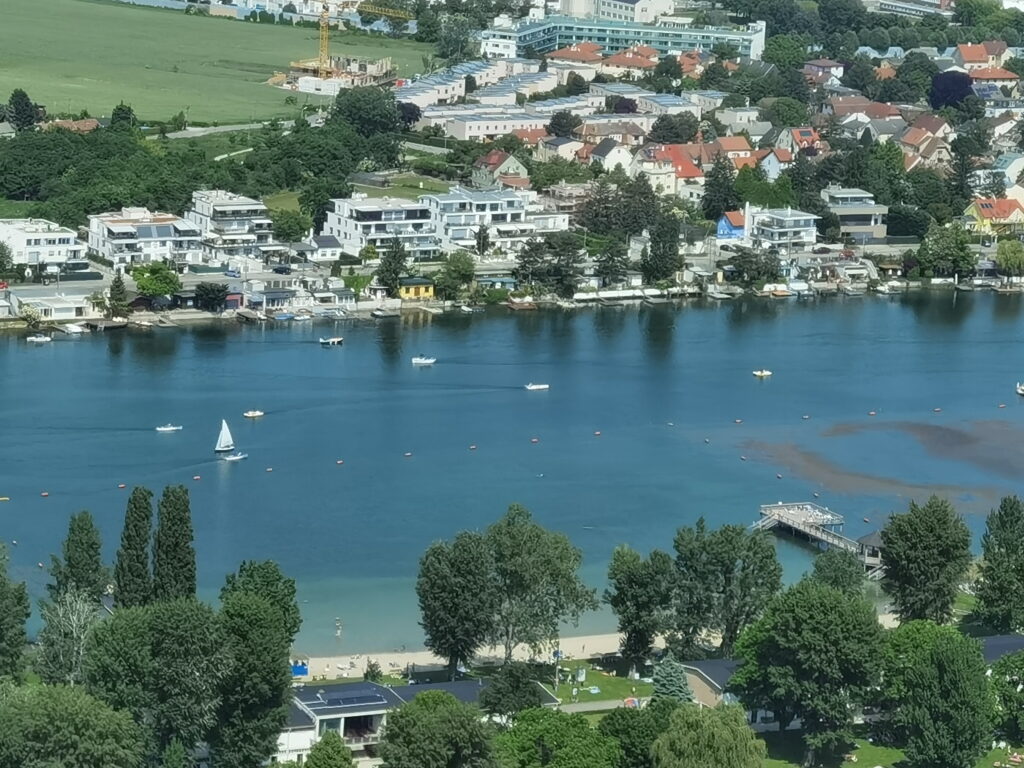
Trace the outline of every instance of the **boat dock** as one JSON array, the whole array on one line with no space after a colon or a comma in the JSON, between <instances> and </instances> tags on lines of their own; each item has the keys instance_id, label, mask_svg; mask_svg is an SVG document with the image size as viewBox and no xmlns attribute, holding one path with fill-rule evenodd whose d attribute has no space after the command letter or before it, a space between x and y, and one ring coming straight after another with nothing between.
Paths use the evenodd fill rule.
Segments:
<instances>
[{"instance_id":1,"label":"boat dock","mask_svg":"<svg viewBox=\"0 0 1024 768\"><path fill-rule=\"evenodd\" d=\"M812 502L780 502L760 506L760 519L751 526L757 530L775 530L809 542L823 550L833 547L852 552L863 562L870 578L877 578L881 573L881 560L878 548L847 537L843 533L844 517L839 514Z\"/></svg>"}]
</instances>

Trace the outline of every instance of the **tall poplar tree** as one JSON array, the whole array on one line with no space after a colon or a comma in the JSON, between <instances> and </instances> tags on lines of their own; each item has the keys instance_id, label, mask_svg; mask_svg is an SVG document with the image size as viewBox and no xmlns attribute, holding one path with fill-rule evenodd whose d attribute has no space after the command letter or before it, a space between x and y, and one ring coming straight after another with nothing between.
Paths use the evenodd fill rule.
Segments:
<instances>
[{"instance_id":1,"label":"tall poplar tree","mask_svg":"<svg viewBox=\"0 0 1024 768\"><path fill-rule=\"evenodd\" d=\"M978 612L983 621L990 627L1001 632L1019 631L1024 625L1024 504L1016 495L1002 499L998 508L990 513L982 540L983 557L977 586Z\"/></svg>"},{"instance_id":2,"label":"tall poplar tree","mask_svg":"<svg viewBox=\"0 0 1024 768\"><path fill-rule=\"evenodd\" d=\"M62 559L52 555L50 571L53 581L47 588L51 600L56 600L66 591L73 588L78 590L94 602L98 603L105 589L106 571L103 566L101 556L101 536L89 511L83 511L71 517L67 536L62 546Z\"/></svg>"},{"instance_id":3,"label":"tall poplar tree","mask_svg":"<svg viewBox=\"0 0 1024 768\"><path fill-rule=\"evenodd\" d=\"M187 489L182 485L166 487L158 506L158 522L154 542L153 565L153 598L157 600L170 600L181 597L194 597L196 590L196 568L189 498Z\"/></svg>"},{"instance_id":4,"label":"tall poplar tree","mask_svg":"<svg viewBox=\"0 0 1024 768\"><path fill-rule=\"evenodd\" d=\"M735 189L735 179L736 175L732 161L724 154L718 154L705 177L704 194L701 205L705 218L712 221L717 221L726 211L738 209L740 201Z\"/></svg>"},{"instance_id":5,"label":"tall poplar tree","mask_svg":"<svg viewBox=\"0 0 1024 768\"><path fill-rule=\"evenodd\" d=\"M301 615L296 599L296 588L295 581L285 576L275 561L243 561L237 572L228 575L220 594L221 601L225 603L230 595L244 592L253 593L266 599L278 611L290 644L301 625Z\"/></svg>"},{"instance_id":6,"label":"tall poplar tree","mask_svg":"<svg viewBox=\"0 0 1024 768\"><path fill-rule=\"evenodd\" d=\"M21 671L23 654L27 643L25 624L30 613L30 606L25 582L13 582L8 573L9 558L5 545L0 541L0 679L17 677Z\"/></svg>"},{"instance_id":7,"label":"tall poplar tree","mask_svg":"<svg viewBox=\"0 0 1024 768\"><path fill-rule=\"evenodd\" d=\"M116 607L135 607L147 604L152 596L152 579L150 569L150 546L152 523L152 492L144 487L135 487L129 497L121 539L121 545L117 553L114 570L115 602Z\"/></svg>"}]
</instances>

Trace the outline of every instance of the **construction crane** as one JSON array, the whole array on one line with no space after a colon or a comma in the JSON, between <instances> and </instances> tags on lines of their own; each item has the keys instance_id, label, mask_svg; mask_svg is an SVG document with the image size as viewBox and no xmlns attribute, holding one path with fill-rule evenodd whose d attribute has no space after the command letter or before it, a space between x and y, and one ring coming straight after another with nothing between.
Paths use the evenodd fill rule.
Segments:
<instances>
[{"instance_id":1,"label":"construction crane","mask_svg":"<svg viewBox=\"0 0 1024 768\"><path fill-rule=\"evenodd\" d=\"M327 0L323 3L319 19L319 45L318 74L321 79L327 79L332 73L330 54L330 22L331 4ZM413 14L401 10L377 6L355 0L343 0L335 5L339 11L360 11L396 19L411 20L415 18Z\"/></svg>"}]
</instances>

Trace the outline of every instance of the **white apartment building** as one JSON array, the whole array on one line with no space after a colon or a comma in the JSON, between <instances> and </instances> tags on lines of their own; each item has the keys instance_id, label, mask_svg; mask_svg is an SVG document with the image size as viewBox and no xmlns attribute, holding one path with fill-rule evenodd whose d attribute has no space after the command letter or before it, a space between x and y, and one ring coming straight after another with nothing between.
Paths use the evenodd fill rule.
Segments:
<instances>
[{"instance_id":1,"label":"white apartment building","mask_svg":"<svg viewBox=\"0 0 1024 768\"><path fill-rule=\"evenodd\" d=\"M673 0L597 0L594 4L595 14L598 18L616 21L621 21L641 23L650 23L655 21L659 16L670 15L674 12L675 5Z\"/></svg>"},{"instance_id":2,"label":"white apartment building","mask_svg":"<svg viewBox=\"0 0 1024 768\"><path fill-rule=\"evenodd\" d=\"M461 140L489 141L517 130L532 130L544 128L550 121L550 115L534 115L525 113L517 115L468 115L455 118L450 121L447 128L448 135Z\"/></svg>"},{"instance_id":3,"label":"white apartment building","mask_svg":"<svg viewBox=\"0 0 1024 768\"><path fill-rule=\"evenodd\" d=\"M220 190L201 190L193 192L191 208L186 213L186 219L198 227L201 232L204 261L225 264L233 258L261 259L275 251L282 251L285 247L273 241L272 224L267 207L258 200Z\"/></svg>"},{"instance_id":4,"label":"white apartment building","mask_svg":"<svg viewBox=\"0 0 1024 768\"><path fill-rule=\"evenodd\" d=\"M813 247L817 240L817 230L815 222L821 217L794 209L768 209L760 210L748 207L745 218L746 236L756 248L768 249L775 247L781 256Z\"/></svg>"},{"instance_id":5,"label":"white apartment building","mask_svg":"<svg viewBox=\"0 0 1024 768\"><path fill-rule=\"evenodd\" d=\"M85 252L85 244L77 240L75 231L45 219L0 219L0 242L6 243L11 250L14 264L19 267L42 267L48 265L59 265L71 260L83 259Z\"/></svg>"},{"instance_id":6,"label":"white apartment building","mask_svg":"<svg viewBox=\"0 0 1024 768\"><path fill-rule=\"evenodd\" d=\"M95 254L112 263L115 269L130 268L135 265L162 261L183 264L200 263L202 256L202 234L196 225L177 215L150 211L146 208L122 208L121 210L89 216L88 244L90 253Z\"/></svg>"},{"instance_id":7,"label":"white apartment building","mask_svg":"<svg viewBox=\"0 0 1024 768\"><path fill-rule=\"evenodd\" d=\"M334 210L328 211L322 234L336 238L345 254L357 256L366 245L371 244L380 252L386 251L389 241L398 236L411 258L415 260L432 260L438 255L438 243L435 234L435 226L430 211L422 201L413 201L397 198L371 198L364 194L356 193L349 199L335 199L331 201Z\"/></svg>"}]
</instances>

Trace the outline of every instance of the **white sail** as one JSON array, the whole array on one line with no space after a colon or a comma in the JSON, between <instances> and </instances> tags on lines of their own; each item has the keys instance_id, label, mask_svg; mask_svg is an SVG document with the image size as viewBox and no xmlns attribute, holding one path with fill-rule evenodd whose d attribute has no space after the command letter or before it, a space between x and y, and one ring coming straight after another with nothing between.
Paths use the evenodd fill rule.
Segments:
<instances>
[{"instance_id":1,"label":"white sail","mask_svg":"<svg viewBox=\"0 0 1024 768\"><path fill-rule=\"evenodd\" d=\"M232 435L228 426L226 420L222 420L222 424L215 449L216 452L232 451L235 448Z\"/></svg>"}]
</instances>

